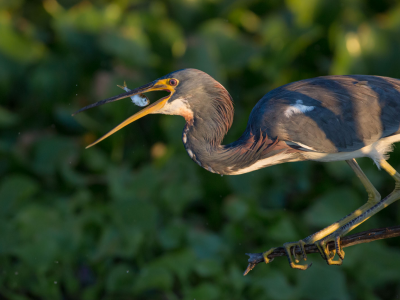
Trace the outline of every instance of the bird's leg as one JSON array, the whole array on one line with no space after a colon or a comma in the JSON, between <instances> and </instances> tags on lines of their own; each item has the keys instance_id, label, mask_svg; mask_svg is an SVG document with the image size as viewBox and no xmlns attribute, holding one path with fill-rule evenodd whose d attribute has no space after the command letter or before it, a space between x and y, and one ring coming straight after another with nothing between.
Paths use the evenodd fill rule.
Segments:
<instances>
[{"instance_id":1,"label":"bird's leg","mask_svg":"<svg viewBox=\"0 0 400 300\"><path fill-rule=\"evenodd\" d=\"M325 256L328 264L341 264L344 257L344 253L341 249L340 242L340 238L352 230L375 214L392 203L400 199L400 175L387 161L382 159L379 163L381 167L393 177L395 181L395 187L393 191L386 197L382 200L375 203L370 196L368 201L362 208L367 205L368 209L358 209L363 212L357 215L351 220L342 226L332 233L320 240L315 243L319 249L322 256ZM329 257L329 251L326 246L329 241L334 241L336 250L338 252L339 260L337 261L333 261L333 257Z\"/></svg>"},{"instance_id":2,"label":"bird's leg","mask_svg":"<svg viewBox=\"0 0 400 300\"><path fill-rule=\"evenodd\" d=\"M340 246L340 239L334 239L336 245L335 249L329 250L326 242L324 238L328 236L367 210L380 201L381 198L379 193L372 184L354 159L346 161L354 171L361 181L368 193L368 202L355 211L329 226L311 235L304 239L297 242L287 243L284 244L291 268L296 268L304 270L310 266L296 265L294 262L298 263L300 255L292 255L296 259L293 261L290 253L295 251L295 247L297 246L303 251L302 258L306 260L305 252L303 252L304 244L310 244L315 243L324 259L334 264L332 260L337 251L339 258L343 259L344 253ZM335 264L341 264L340 260Z\"/></svg>"},{"instance_id":3,"label":"bird's leg","mask_svg":"<svg viewBox=\"0 0 400 300\"><path fill-rule=\"evenodd\" d=\"M338 229L366 211L374 205L378 203L381 198L379 193L372 184L357 163L355 159L346 161L356 174L365 188L368 194L368 199L367 203L362 206L358 209L344 218L324 229L326 235L318 239L318 235L312 235L307 238L309 243L315 243L319 250L323 258L330 264L341 264L345 254L344 253L340 246L340 238L335 238L335 249L329 250L327 244L333 239L327 239L326 237ZM339 257L339 261L333 261L334 256L336 252ZM330 228L335 230L328 232L325 230ZM318 240L314 240L317 238Z\"/></svg>"}]
</instances>

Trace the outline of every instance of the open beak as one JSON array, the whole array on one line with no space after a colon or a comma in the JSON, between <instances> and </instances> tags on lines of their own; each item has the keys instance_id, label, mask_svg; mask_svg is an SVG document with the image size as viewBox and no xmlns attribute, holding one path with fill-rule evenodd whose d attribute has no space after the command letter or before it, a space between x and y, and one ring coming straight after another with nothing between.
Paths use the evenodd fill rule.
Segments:
<instances>
[{"instance_id":1,"label":"open beak","mask_svg":"<svg viewBox=\"0 0 400 300\"><path fill-rule=\"evenodd\" d=\"M138 94L154 91L169 91L170 94L151 104L137 113L133 115L127 119L103 136L91 144L86 147L86 149L93 146L127 125L149 114L155 113L164 107L166 103L170 98L175 91L175 87L168 84L169 79L160 79L162 80L157 80L125 93L94 103L85 107L80 109L71 115L73 116L85 110L111 102L112 102L128 97Z\"/></svg>"}]
</instances>

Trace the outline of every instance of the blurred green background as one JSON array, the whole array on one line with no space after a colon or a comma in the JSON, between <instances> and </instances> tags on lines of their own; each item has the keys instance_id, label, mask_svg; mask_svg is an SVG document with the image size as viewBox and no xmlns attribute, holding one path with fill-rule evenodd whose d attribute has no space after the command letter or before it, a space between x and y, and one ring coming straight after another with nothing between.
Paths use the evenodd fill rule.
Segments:
<instances>
[{"instance_id":1,"label":"blurred green background","mask_svg":"<svg viewBox=\"0 0 400 300\"><path fill-rule=\"evenodd\" d=\"M400 2L387 0L322 1L314 0L276 0L226 1L222 0L114 1L47 0L41 1L1 0L0 8L0 299L197 299L398 299L400 295L400 238L347 248L343 266L329 266L317 255L309 255L314 266L305 272L290 269L285 258L276 259L269 265L260 264L246 278L241 275L247 265L246 252L258 252L303 238L342 217L365 202L367 195L355 175L344 162L326 163L301 162L278 165L240 176L221 176L207 172L193 163L182 146L181 137L184 121L182 117L150 115L130 125L89 150L83 148L138 110L128 99L99 107L74 117L70 114L80 107L123 92L115 86L126 80L128 87L134 88L180 68L197 68L210 74L229 90L235 101L235 122L224 143L232 142L243 133L251 109L262 96L273 88L297 80L329 74L374 74L400 78ZM400 224L400 205L396 203L359 227L357 231ZM377 170L370 159L359 159L360 164L382 195L388 194L395 185L388 175ZM400 171L400 151L396 148L389 162ZM163 95L151 93L152 101Z\"/></svg>"}]
</instances>

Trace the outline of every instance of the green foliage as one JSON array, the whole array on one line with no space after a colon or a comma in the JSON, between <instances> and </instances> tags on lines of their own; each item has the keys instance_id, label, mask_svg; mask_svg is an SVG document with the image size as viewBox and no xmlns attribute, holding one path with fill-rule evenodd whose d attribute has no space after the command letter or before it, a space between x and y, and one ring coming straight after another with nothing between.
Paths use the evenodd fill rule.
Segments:
<instances>
[{"instance_id":1,"label":"green foliage","mask_svg":"<svg viewBox=\"0 0 400 300\"><path fill-rule=\"evenodd\" d=\"M103 106L74 117L69 115L78 108L121 92L116 86L125 80L132 89L177 69L191 67L206 71L227 87L235 101L235 122L224 143L229 143L241 135L253 105L269 90L286 83L315 76L353 73L376 74L400 78L400 5L394 1L310 1L290 0L286 1L160 0L151 1L9 0L0 3L0 299L216 299L393 299L400 297L400 243L397 239L356 246L346 250L346 259L341 267L327 266L318 255L309 255L314 266L306 272L291 270L285 259L277 259L269 265L260 265L246 277L241 276L247 264L245 252L258 252L305 237L342 217L363 203L367 196L361 184L346 164L341 162L321 164L306 162L279 165L248 174L229 177L209 173L192 162L184 150L180 139L184 121L178 117L151 115L134 123L89 150L85 146L137 111L128 99ZM356 230L399 224L400 218L398 202L366 222ZM383 196L393 189L393 181L366 159L359 162ZM399 150L395 150L390 162L400 170ZM154 92L152 102L161 95Z\"/></svg>"}]
</instances>

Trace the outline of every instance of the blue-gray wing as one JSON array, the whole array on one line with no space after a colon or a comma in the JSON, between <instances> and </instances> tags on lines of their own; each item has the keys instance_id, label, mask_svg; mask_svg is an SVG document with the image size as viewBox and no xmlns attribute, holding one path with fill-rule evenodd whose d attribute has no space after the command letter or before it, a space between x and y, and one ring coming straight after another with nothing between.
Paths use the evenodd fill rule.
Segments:
<instances>
[{"instance_id":1,"label":"blue-gray wing","mask_svg":"<svg viewBox=\"0 0 400 300\"><path fill-rule=\"evenodd\" d=\"M329 153L354 151L372 143L384 137L399 133L400 121L400 80L391 78L365 75L350 75L348 76L330 76L313 78L292 83L278 88L268 93L260 100L252 111L248 125L254 128L261 128L271 138L294 142L315 151Z\"/></svg>"}]
</instances>

